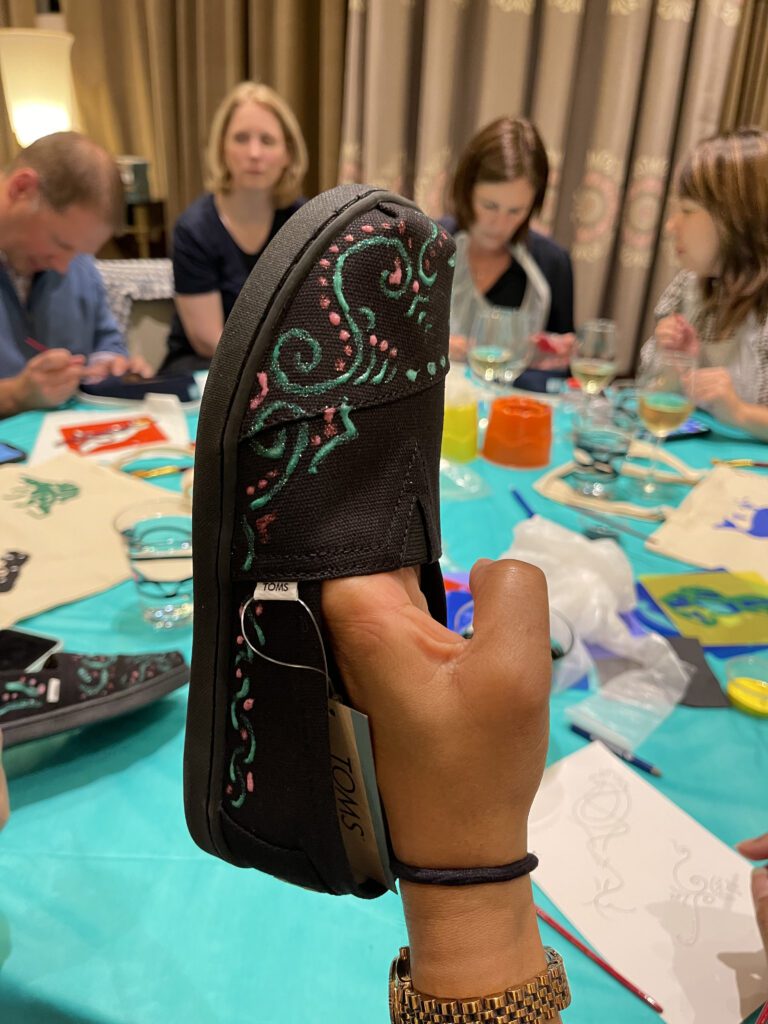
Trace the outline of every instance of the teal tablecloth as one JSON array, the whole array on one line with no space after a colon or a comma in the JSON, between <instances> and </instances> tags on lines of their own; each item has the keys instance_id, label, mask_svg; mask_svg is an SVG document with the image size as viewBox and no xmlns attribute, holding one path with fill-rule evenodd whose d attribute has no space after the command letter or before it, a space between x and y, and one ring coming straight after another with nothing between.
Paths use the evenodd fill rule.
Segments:
<instances>
[{"instance_id":1,"label":"teal tablecloth","mask_svg":"<svg viewBox=\"0 0 768 1024\"><path fill-rule=\"evenodd\" d=\"M406 937L398 898L390 894L372 903L303 892L256 873L241 871L200 853L185 830L182 800L182 757L186 692L181 691L143 710L113 722L13 748L5 754L14 814L0 842L0 1022L12 1024L283 1024L297 1020L329 1024L387 1024L386 996L388 961ZM643 746L642 753L665 770L657 788L728 843L768 830L768 723L730 710L678 709ZM508 547L513 526L524 515L509 497L510 485L520 488L536 510L570 527L585 525L579 514L540 498L530 487L537 473L505 470L477 460L472 465L492 487L489 497L444 505L442 523L451 562L466 570L478 556L497 556ZM158 638L137 618L132 584L124 584L96 597L29 619L27 625L62 637L68 650L99 652L163 649L169 638ZM573 1007L564 1015L568 1024L615 1020L635 1024L656 1020L654 1013L543 925L544 939L563 952L574 993ZM764 456L764 446L714 437L680 443L676 451L692 465L707 466L711 457ZM550 762L574 750L582 743L564 725L562 709L581 695L566 692L553 698ZM637 572L684 571L686 567L645 551L641 541L621 538ZM0 437L30 449L39 427L40 415L28 414L0 424ZM175 634L172 644L190 655L190 631ZM563 462L568 454L564 436L555 445L554 460Z\"/></svg>"}]
</instances>

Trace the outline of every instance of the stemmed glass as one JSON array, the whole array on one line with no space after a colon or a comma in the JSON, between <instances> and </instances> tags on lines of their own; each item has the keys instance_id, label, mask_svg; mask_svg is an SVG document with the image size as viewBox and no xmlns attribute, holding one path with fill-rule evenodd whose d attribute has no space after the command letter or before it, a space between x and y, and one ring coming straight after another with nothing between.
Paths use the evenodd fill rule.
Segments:
<instances>
[{"instance_id":1,"label":"stemmed glass","mask_svg":"<svg viewBox=\"0 0 768 1024\"><path fill-rule=\"evenodd\" d=\"M612 380L616 372L616 326L614 321L607 319L597 319L586 322L579 333L576 353L571 362L571 372L580 384L589 401L597 397Z\"/></svg>"},{"instance_id":2,"label":"stemmed glass","mask_svg":"<svg viewBox=\"0 0 768 1024\"><path fill-rule=\"evenodd\" d=\"M485 382L511 385L531 360L534 345L531 330L531 316L522 310L494 306L483 311L475 320L468 341L467 359L473 373Z\"/></svg>"},{"instance_id":3,"label":"stemmed glass","mask_svg":"<svg viewBox=\"0 0 768 1024\"><path fill-rule=\"evenodd\" d=\"M647 494L652 494L658 489L653 477L659 459L660 447L664 439L687 420L694 407L693 385L696 357L682 352L657 348L647 365L641 373L638 383L638 413L645 427L654 437L655 441L653 457L643 490Z\"/></svg>"}]
</instances>

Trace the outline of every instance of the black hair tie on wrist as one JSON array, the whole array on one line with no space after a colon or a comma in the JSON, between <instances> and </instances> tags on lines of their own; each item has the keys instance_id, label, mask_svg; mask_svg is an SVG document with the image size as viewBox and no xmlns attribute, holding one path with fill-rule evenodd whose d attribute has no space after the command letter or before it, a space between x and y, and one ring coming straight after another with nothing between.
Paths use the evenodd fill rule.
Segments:
<instances>
[{"instance_id":1,"label":"black hair tie on wrist","mask_svg":"<svg viewBox=\"0 0 768 1024\"><path fill-rule=\"evenodd\" d=\"M529 852L521 859L504 865L472 868L420 868L405 864L392 856L390 860L391 872L402 881L423 884L453 886L476 885L508 881L528 874L536 868L539 862L535 854Z\"/></svg>"}]
</instances>

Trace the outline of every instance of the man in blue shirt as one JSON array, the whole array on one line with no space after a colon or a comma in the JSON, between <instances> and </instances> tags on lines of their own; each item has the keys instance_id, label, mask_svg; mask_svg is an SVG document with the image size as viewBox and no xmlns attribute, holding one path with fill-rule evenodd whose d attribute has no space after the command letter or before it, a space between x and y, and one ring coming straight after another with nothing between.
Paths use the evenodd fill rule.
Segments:
<instances>
[{"instance_id":1,"label":"man in blue shirt","mask_svg":"<svg viewBox=\"0 0 768 1024\"><path fill-rule=\"evenodd\" d=\"M108 307L104 288L91 257L121 225L124 209L124 195L118 169L109 153L79 133L65 132L44 137L20 152L0 180L0 417L35 408L51 408L70 398L83 378L98 379L127 371L150 372L142 360L130 360L123 338Z\"/></svg>"}]
</instances>

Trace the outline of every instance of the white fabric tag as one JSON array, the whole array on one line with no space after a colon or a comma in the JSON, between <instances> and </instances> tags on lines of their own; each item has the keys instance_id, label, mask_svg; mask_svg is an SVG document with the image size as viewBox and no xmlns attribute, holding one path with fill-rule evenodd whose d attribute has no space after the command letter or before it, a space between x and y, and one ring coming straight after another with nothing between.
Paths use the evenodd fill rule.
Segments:
<instances>
[{"instance_id":1,"label":"white fabric tag","mask_svg":"<svg viewBox=\"0 0 768 1024\"><path fill-rule=\"evenodd\" d=\"M59 702L60 696L60 679L52 676L48 681L47 688L46 701L49 703L55 703Z\"/></svg>"},{"instance_id":2,"label":"white fabric tag","mask_svg":"<svg viewBox=\"0 0 768 1024\"><path fill-rule=\"evenodd\" d=\"M254 601L299 601L298 582L257 582L254 588L253 597Z\"/></svg>"}]
</instances>

